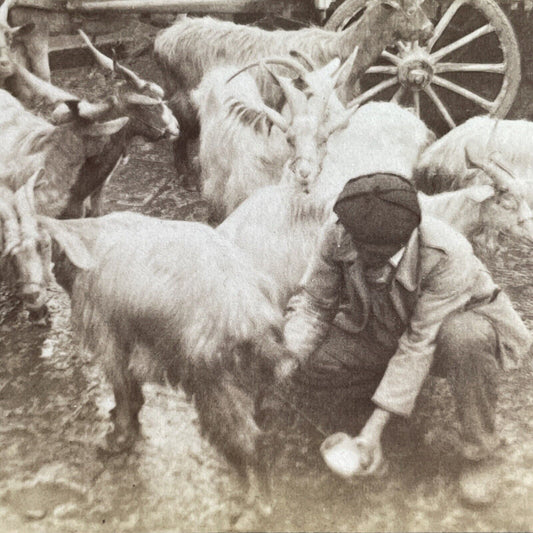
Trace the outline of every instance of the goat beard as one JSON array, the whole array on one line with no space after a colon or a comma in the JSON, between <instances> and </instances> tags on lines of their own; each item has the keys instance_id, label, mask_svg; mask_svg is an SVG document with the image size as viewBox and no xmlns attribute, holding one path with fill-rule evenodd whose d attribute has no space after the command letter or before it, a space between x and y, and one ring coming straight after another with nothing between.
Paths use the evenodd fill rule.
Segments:
<instances>
[{"instance_id":1,"label":"goat beard","mask_svg":"<svg viewBox=\"0 0 533 533\"><path fill-rule=\"evenodd\" d=\"M471 234L469 239L473 246L475 254L480 257L486 259L500 256L507 248L501 240L501 234L497 230L485 228L479 225Z\"/></svg>"}]
</instances>

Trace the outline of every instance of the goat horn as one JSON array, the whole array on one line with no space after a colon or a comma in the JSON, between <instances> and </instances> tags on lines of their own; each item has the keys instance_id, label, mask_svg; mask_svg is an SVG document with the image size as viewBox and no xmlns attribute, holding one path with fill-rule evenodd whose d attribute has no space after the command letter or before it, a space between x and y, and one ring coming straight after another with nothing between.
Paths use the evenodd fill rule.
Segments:
<instances>
[{"instance_id":1,"label":"goat horn","mask_svg":"<svg viewBox=\"0 0 533 533\"><path fill-rule=\"evenodd\" d=\"M236 77L247 70L254 67L263 66L266 64L275 64L280 65L295 71L298 75L302 77L306 76L308 72L303 65L299 62L288 57L276 56L271 56L273 57L263 59L258 61L247 64L229 78L226 82L227 84L231 81Z\"/></svg>"},{"instance_id":2,"label":"goat horn","mask_svg":"<svg viewBox=\"0 0 533 533\"><path fill-rule=\"evenodd\" d=\"M337 88L343 84L347 82L349 75L353 69L354 64L358 54L359 48L357 45L352 52L348 57L339 67L337 71L333 77L334 81L334 87Z\"/></svg>"},{"instance_id":3,"label":"goat horn","mask_svg":"<svg viewBox=\"0 0 533 533\"><path fill-rule=\"evenodd\" d=\"M61 124L69 121L73 119L80 118L92 121L100 119L106 113L111 110L114 105L116 105L114 98L110 98L108 101L96 103L92 103L85 100L66 100L56 107L52 114L52 119L55 124Z\"/></svg>"},{"instance_id":4,"label":"goat horn","mask_svg":"<svg viewBox=\"0 0 533 533\"><path fill-rule=\"evenodd\" d=\"M5 0L3 4L0 7L0 24L2 24L6 26L9 26L8 19L9 10L12 6L14 4L14 0Z\"/></svg>"},{"instance_id":5,"label":"goat horn","mask_svg":"<svg viewBox=\"0 0 533 533\"><path fill-rule=\"evenodd\" d=\"M143 90L148 89L162 99L164 96L164 91L158 84L144 80L137 75L136 73L120 64L115 60L110 58L98 50L92 43L87 35L80 28L78 32L94 56L100 66L108 70L115 72L120 75L134 86L137 90Z\"/></svg>"},{"instance_id":6,"label":"goat horn","mask_svg":"<svg viewBox=\"0 0 533 533\"><path fill-rule=\"evenodd\" d=\"M307 99L304 94L293 86L291 80L282 76L280 76L273 72L269 67L265 65L265 68L280 87L285 96L293 117L306 111Z\"/></svg>"},{"instance_id":7,"label":"goat horn","mask_svg":"<svg viewBox=\"0 0 533 533\"><path fill-rule=\"evenodd\" d=\"M290 50L289 55L298 59L304 62L308 65L309 68L308 71L317 70L319 67L315 61L307 54L301 51L297 50Z\"/></svg>"},{"instance_id":8,"label":"goat horn","mask_svg":"<svg viewBox=\"0 0 533 533\"><path fill-rule=\"evenodd\" d=\"M467 145L465 148L465 158L468 165L481 169L484 172L492 179L498 188L508 190L513 187L515 183L513 174L504 166L499 162L494 160L494 154L491 154L487 160L482 161L476 158L473 154L473 150L471 146Z\"/></svg>"},{"instance_id":9,"label":"goat horn","mask_svg":"<svg viewBox=\"0 0 533 533\"><path fill-rule=\"evenodd\" d=\"M113 71L114 69L113 60L98 50L94 46L87 35L80 29L78 29L78 33L82 38L87 46L94 56L98 64L102 67L108 70Z\"/></svg>"},{"instance_id":10,"label":"goat horn","mask_svg":"<svg viewBox=\"0 0 533 533\"><path fill-rule=\"evenodd\" d=\"M45 170L42 166L31 176L24 186L25 191L32 213L35 213L35 199L34 192L37 182L44 176Z\"/></svg>"},{"instance_id":11,"label":"goat horn","mask_svg":"<svg viewBox=\"0 0 533 533\"><path fill-rule=\"evenodd\" d=\"M78 98L70 93L48 82L47 82L36 76L24 67L15 63L14 65L19 77L34 94L44 98L51 103L63 102L69 100L78 100Z\"/></svg>"},{"instance_id":12,"label":"goat horn","mask_svg":"<svg viewBox=\"0 0 533 533\"><path fill-rule=\"evenodd\" d=\"M45 170L41 168L33 174L25 185L24 185L17 190L15 194L15 208L20 220L20 231L21 239L24 240L27 238L37 237L38 233L37 222L35 218L34 197L34 187L37 180Z\"/></svg>"},{"instance_id":13,"label":"goat horn","mask_svg":"<svg viewBox=\"0 0 533 533\"><path fill-rule=\"evenodd\" d=\"M266 105L262 106L262 110L267 116L275 126L285 133L289 129L289 125L287 121L280 113Z\"/></svg>"},{"instance_id":14,"label":"goat horn","mask_svg":"<svg viewBox=\"0 0 533 533\"><path fill-rule=\"evenodd\" d=\"M0 221L2 221L3 241L3 245L2 256L6 256L19 244L19 226L17 216L11 204L13 200L13 192L5 188L1 190L2 194L9 193L10 199L0 198Z\"/></svg>"},{"instance_id":15,"label":"goat horn","mask_svg":"<svg viewBox=\"0 0 533 533\"><path fill-rule=\"evenodd\" d=\"M154 93L159 98L164 98L165 93L163 89L157 84L155 82L147 81L139 77L136 73L122 65L116 61L114 61L114 71L119 74L136 88L137 90L142 91L147 89Z\"/></svg>"},{"instance_id":16,"label":"goat horn","mask_svg":"<svg viewBox=\"0 0 533 533\"><path fill-rule=\"evenodd\" d=\"M350 107L343 111L339 118L332 123L328 128L328 135L330 135L334 132L339 129L345 128L348 124L350 120L353 115L358 109L360 105L355 105Z\"/></svg>"}]
</instances>

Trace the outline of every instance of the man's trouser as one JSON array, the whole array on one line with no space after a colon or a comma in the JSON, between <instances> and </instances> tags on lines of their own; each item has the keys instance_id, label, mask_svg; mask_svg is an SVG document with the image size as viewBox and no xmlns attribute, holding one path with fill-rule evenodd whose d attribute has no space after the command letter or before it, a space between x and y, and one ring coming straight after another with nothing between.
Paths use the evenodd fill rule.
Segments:
<instances>
[{"instance_id":1,"label":"man's trouser","mask_svg":"<svg viewBox=\"0 0 533 533\"><path fill-rule=\"evenodd\" d=\"M457 414L462 426L463 453L466 458L476 460L489 455L496 445L495 422L495 409L497 397L498 345L497 336L490 321L473 310L453 313L444 320L436 340L436 350L431 373L449 381L455 399ZM318 402L324 402L324 392L331 398L345 397L343 405L347 406L346 400L363 403L371 398L385 371L389 360L394 355L395 349L385 348L367 337L364 333L353 335L333 325L326 339L294 377L294 395L299 398L298 405L310 407ZM322 411L330 409L331 416L336 416L333 405L322 405Z\"/></svg>"}]
</instances>

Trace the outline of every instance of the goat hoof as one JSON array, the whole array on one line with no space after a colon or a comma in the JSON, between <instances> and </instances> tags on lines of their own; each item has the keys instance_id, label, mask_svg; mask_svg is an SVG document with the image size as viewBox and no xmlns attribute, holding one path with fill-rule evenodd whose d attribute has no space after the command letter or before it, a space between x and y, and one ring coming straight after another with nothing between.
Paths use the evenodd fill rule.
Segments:
<instances>
[{"instance_id":1,"label":"goat hoof","mask_svg":"<svg viewBox=\"0 0 533 533\"><path fill-rule=\"evenodd\" d=\"M181 181L181 185L188 191L194 192L198 192L199 190L198 181L196 177L189 174L185 174L184 176L183 174Z\"/></svg>"}]
</instances>

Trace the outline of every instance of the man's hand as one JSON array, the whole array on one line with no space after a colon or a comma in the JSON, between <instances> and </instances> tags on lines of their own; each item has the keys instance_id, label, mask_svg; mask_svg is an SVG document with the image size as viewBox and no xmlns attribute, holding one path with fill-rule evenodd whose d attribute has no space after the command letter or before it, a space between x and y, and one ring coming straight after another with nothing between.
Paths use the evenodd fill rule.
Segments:
<instances>
[{"instance_id":1,"label":"man's hand","mask_svg":"<svg viewBox=\"0 0 533 533\"><path fill-rule=\"evenodd\" d=\"M392 414L380 408L376 408L361 431L359 435L355 440L361 452L362 462L361 461L362 470L356 475L363 476L379 475L383 471L384 465L381 441L382 433Z\"/></svg>"}]
</instances>

